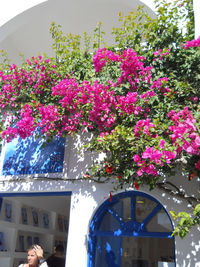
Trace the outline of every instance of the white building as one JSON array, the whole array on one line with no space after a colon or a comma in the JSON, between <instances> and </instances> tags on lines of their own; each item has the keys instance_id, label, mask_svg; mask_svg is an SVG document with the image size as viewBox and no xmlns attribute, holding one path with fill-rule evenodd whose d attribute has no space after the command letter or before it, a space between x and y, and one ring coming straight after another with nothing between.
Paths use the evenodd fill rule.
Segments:
<instances>
[{"instance_id":1,"label":"white building","mask_svg":"<svg viewBox=\"0 0 200 267\"><path fill-rule=\"evenodd\" d=\"M114 192L110 202L109 195L113 188L113 183L100 184L93 182L79 180L81 175L96 155L88 154L81 155L76 152L89 136L78 136L73 139L69 137L66 141L57 142L53 148L49 146L41 155L39 150L40 144L31 139L23 142L15 141L3 147L1 155L0 200L0 267L15 267L26 258L26 250L31 243L40 243L47 255L51 253L56 243L62 243L66 248L66 267L138 266L147 267L165 266L188 267L195 267L200 266L200 249L199 232L194 229L183 239L171 237L173 225L169 212L173 210L177 212L188 209L188 201L170 196L167 192L157 189L150 192L145 186L138 191L128 188ZM112 26L117 25L119 11L127 13L142 3L146 4L149 13L153 15L153 1L123 0L87 0L83 1L49 0L44 1L40 0L8 0L1 3L0 16L0 49L6 50L13 63L18 63L20 59L18 53L22 52L26 58L43 52L50 53L51 40L47 32L52 21L62 25L64 32L81 33L85 31L91 32L98 21L102 21L106 31L110 31ZM193 182L184 180L184 184L187 194L192 194L197 185ZM176 186L183 181L179 172L175 180ZM194 0L195 13L199 13L198 0ZM196 14L196 29L200 31L200 23L199 18ZM115 260L111 257L115 254Z\"/></svg>"}]
</instances>

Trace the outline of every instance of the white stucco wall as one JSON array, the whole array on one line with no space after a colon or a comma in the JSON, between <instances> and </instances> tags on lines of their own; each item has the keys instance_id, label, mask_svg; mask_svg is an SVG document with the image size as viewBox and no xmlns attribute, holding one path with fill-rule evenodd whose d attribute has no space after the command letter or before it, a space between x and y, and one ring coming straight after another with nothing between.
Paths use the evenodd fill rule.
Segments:
<instances>
[{"instance_id":1,"label":"white stucco wall","mask_svg":"<svg viewBox=\"0 0 200 267\"><path fill-rule=\"evenodd\" d=\"M195 13L195 36L197 39L200 35L200 5L199 0L193 0L193 4Z\"/></svg>"},{"instance_id":2,"label":"white stucco wall","mask_svg":"<svg viewBox=\"0 0 200 267\"><path fill-rule=\"evenodd\" d=\"M48 192L67 191L72 192L71 199L70 218L69 225L66 266L71 267L87 267L87 256L88 234L90 222L96 211L103 202L109 198L109 194L113 187L112 183L99 184L94 182L78 180L85 171L90 161L90 155L86 153L86 156L77 154L77 149L88 136L84 135L72 139L70 138L66 143L64 172L61 174L47 174L46 176L53 180L45 180L45 178L41 181L32 178L36 175L23 175L15 177L5 177L1 176L0 185L0 192ZM195 229L188 234L184 240L176 237L176 267L196 267L200 265L200 250L199 231ZM140 190L156 198L166 209L168 213L172 210L177 212L187 210L188 203L184 200L171 196L165 192L157 189L150 192L147 187L142 187ZM197 184L193 181L190 182L186 177L182 177L178 172L176 177L170 177L170 181L176 185L183 184L186 189L186 193L189 195L196 191ZM62 177L66 179L62 181L55 181L56 177ZM117 191L112 194L116 194L125 190L125 189ZM131 188L125 188L128 190L135 190ZM75 178L74 181L68 180ZM17 179L21 179L21 181L14 180Z\"/></svg>"},{"instance_id":3,"label":"white stucco wall","mask_svg":"<svg viewBox=\"0 0 200 267\"><path fill-rule=\"evenodd\" d=\"M16 1L12 0L8 0L6 1L1 1L0 18L0 27L7 22L12 19L16 16L30 8L48 0L28 0L30 1L24 0L18 0Z\"/></svg>"},{"instance_id":4,"label":"white stucco wall","mask_svg":"<svg viewBox=\"0 0 200 267\"><path fill-rule=\"evenodd\" d=\"M65 181L33 181L26 181L28 182L4 183L0 182L0 192L44 192L67 191L72 191L68 239L66 258L66 266L71 267L87 267L87 247L89 224L97 208L107 199L112 188L112 184L105 184L101 185L87 182L77 182L73 183ZM199 232L193 229L190 234L189 233L183 241L177 237L176 240L176 267L192 267L199 266L200 262L199 249L200 249ZM141 191L147 193L156 198L164 205L168 212L171 210L175 210L176 212L184 210L186 207L186 202L170 196L158 190L151 192L149 192L147 188L141 188Z\"/></svg>"},{"instance_id":5,"label":"white stucco wall","mask_svg":"<svg viewBox=\"0 0 200 267\"><path fill-rule=\"evenodd\" d=\"M131 10L135 10L138 5L144 3L138 0L83 0L77 0L73 1L69 0L54 0L42 1L37 0L27 1L29 3L23 6L24 2L23 0L19 1L10 0L4 4L3 8L0 9L0 49L4 49L8 54L13 63L17 64L22 61L19 56L19 52L23 53L24 57L28 58L34 55L46 53L52 55L51 45L52 43L51 37L49 33L49 29L52 21L61 25L64 33L82 34L86 32L93 36L94 30L100 20L103 24L103 29L106 33L108 42L112 42L111 31L113 27L119 25L118 18L119 11L128 14ZM152 9L148 9L151 15L153 15ZM10 5L14 11L10 13Z\"/></svg>"},{"instance_id":6,"label":"white stucco wall","mask_svg":"<svg viewBox=\"0 0 200 267\"><path fill-rule=\"evenodd\" d=\"M24 0L6 0L8 1L3 1L1 2L0 17L0 27L16 16L29 9L42 3L47 2L53 1L58 3L60 1L58 0L28 0L30 1ZM152 9L154 9L154 4L153 0L142 0L141 3L143 3L150 7ZM68 5L70 6L70 1L65 1L67 4Z\"/></svg>"},{"instance_id":7,"label":"white stucco wall","mask_svg":"<svg viewBox=\"0 0 200 267\"><path fill-rule=\"evenodd\" d=\"M0 11L0 50L2 49L7 52L12 63L19 64L22 62L19 53L23 54L26 59L34 55L46 53L50 56L52 55L51 45L52 41L49 32L49 28L52 21L54 21L58 24L62 25L63 32L68 33L81 34L85 31L92 35L95 27L98 21L103 22L104 29L107 34L108 43L112 41L110 33L113 26L118 26L118 14L120 11L127 15L130 10L134 10L138 4L145 4L150 14L153 15L154 5L154 1L152 0L101 0L77 0L73 1L69 0L16 0L10 0L6 1L2 1ZM198 0L194 0L196 33L197 38L200 34L200 7Z\"/></svg>"}]
</instances>

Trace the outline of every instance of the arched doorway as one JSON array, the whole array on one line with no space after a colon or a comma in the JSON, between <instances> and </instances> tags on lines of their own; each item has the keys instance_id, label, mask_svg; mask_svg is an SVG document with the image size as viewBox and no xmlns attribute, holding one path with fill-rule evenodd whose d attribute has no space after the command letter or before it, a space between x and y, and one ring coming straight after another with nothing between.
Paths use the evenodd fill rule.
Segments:
<instances>
[{"instance_id":1,"label":"arched doorway","mask_svg":"<svg viewBox=\"0 0 200 267\"><path fill-rule=\"evenodd\" d=\"M113 196L112 201L107 200L99 207L92 220L90 225L88 249L88 267L140 267L175 266L175 246L174 237L170 236L172 235L173 227L170 218L165 209L156 199L149 195L138 191L128 191Z\"/></svg>"}]
</instances>

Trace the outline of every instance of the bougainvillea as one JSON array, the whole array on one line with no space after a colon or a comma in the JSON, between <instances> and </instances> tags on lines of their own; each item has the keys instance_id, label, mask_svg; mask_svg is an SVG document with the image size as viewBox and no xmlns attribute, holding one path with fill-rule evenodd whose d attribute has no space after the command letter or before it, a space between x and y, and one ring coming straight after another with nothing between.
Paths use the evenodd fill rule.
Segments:
<instances>
[{"instance_id":1,"label":"bougainvillea","mask_svg":"<svg viewBox=\"0 0 200 267\"><path fill-rule=\"evenodd\" d=\"M122 124L126 127L132 127L132 139L129 150L132 154L133 164L136 176L141 178L145 174L155 177L159 176L159 171L167 164L173 164L180 155L184 152L190 155L199 156L200 138L198 128L198 122L195 118L199 112L199 107L193 106L193 111L179 102L179 96L175 94L171 96L172 89L168 88L168 77L160 77L156 79L152 75L153 67L145 64L146 58L139 56L134 50L130 49L117 52L110 52L106 49L99 49L93 57L93 62L96 72L101 73L107 64L116 64L122 73L114 81L108 80L106 86L97 81L92 82L86 81L81 82L74 78L69 76L60 81L52 78L56 73L51 64L48 68L44 63L50 64L49 60L42 61L41 57L32 59L35 65L33 70L31 61L27 61L31 70L18 69L15 65L10 67L10 74L1 73L2 88L1 93L1 108L9 107L20 108L13 118L14 126L10 125L7 129L2 132L2 137L10 141L17 136L25 138L33 134L38 126L44 135L59 135L76 133L87 128L96 132L101 136L103 131L112 136L118 124ZM108 172L108 167L105 166L105 172L111 174L119 167L113 161L112 172ZM48 95L54 99L52 104L46 103L48 96L45 92L48 85ZM169 105L160 107L158 99L162 100ZM21 100L23 91L26 90L26 96ZM179 111L172 109L175 105L179 106ZM100 142L101 147L104 143L105 135ZM196 161L193 167L199 172ZM158 116L158 110L164 119ZM41 95L45 94L44 101ZM189 99L185 99L186 105ZM145 140L140 144L142 138ZM29 102L24 105L24 101ZM123 172L119 174L124 176Z\"/></svg>"}]
</instances>

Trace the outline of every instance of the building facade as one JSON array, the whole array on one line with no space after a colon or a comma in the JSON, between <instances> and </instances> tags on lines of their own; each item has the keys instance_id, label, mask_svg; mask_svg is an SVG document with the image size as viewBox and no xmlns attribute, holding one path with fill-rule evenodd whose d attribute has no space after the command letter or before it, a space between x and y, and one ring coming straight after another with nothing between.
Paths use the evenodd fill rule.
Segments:
<instances>
[{"instance_id":1,"label":"building facade","mask_svg":"<svg viewBox=\"0 0 200 267\"><path fill-rule=\"evenodd\" d=\"M157 189L150 191L146 186L136 190L128 187L113 192L113 181L102 184L80 179L92 161L101 156L94 153L78 154L79 149L90 136L86 134L73 137L69 137L65 140L55 140L54 146L48 145L45 150L41 150L42 142L29 137L26 141L18 140L3 145L1 153L0 204L0 267L11 266L15 267L26 258L26 250L31 243L40 243L43 247L46 255L51 254L55 245L61 242L66 250L66 266L71 267L137 266L150 267L158 266L195 267L200 266L199 237L199 229L194 229L182 240L171 236L174 226L170 214L171 209L177 212L189 209L188 202L184 199L169 195L167 191ZM111 30L111 26L117 25L118 15L120 11L127 13L143 2L147 9L153 17L153 1L138 1L122 0L69 1L59 0L37 1L11 0L5 2L0 12L0 49L6 50L13 63L20 63L18 52L22 52L26 58L43 52L50 53L51 42L48 33L49 24L53 21L62 25L65 32L81 33L85 31L91 32L98 21L102 21L107 33ZM184 179L185 194L192 195L198 185L194 181L190 182ZM174 180L176 186L181 186L183 177L178 171ZM198 0L194 1L195 14L199 13ZM195 15L195 21L196 29L200 29L199 24L199 17Z\"/></svg>"}]
</instances>

